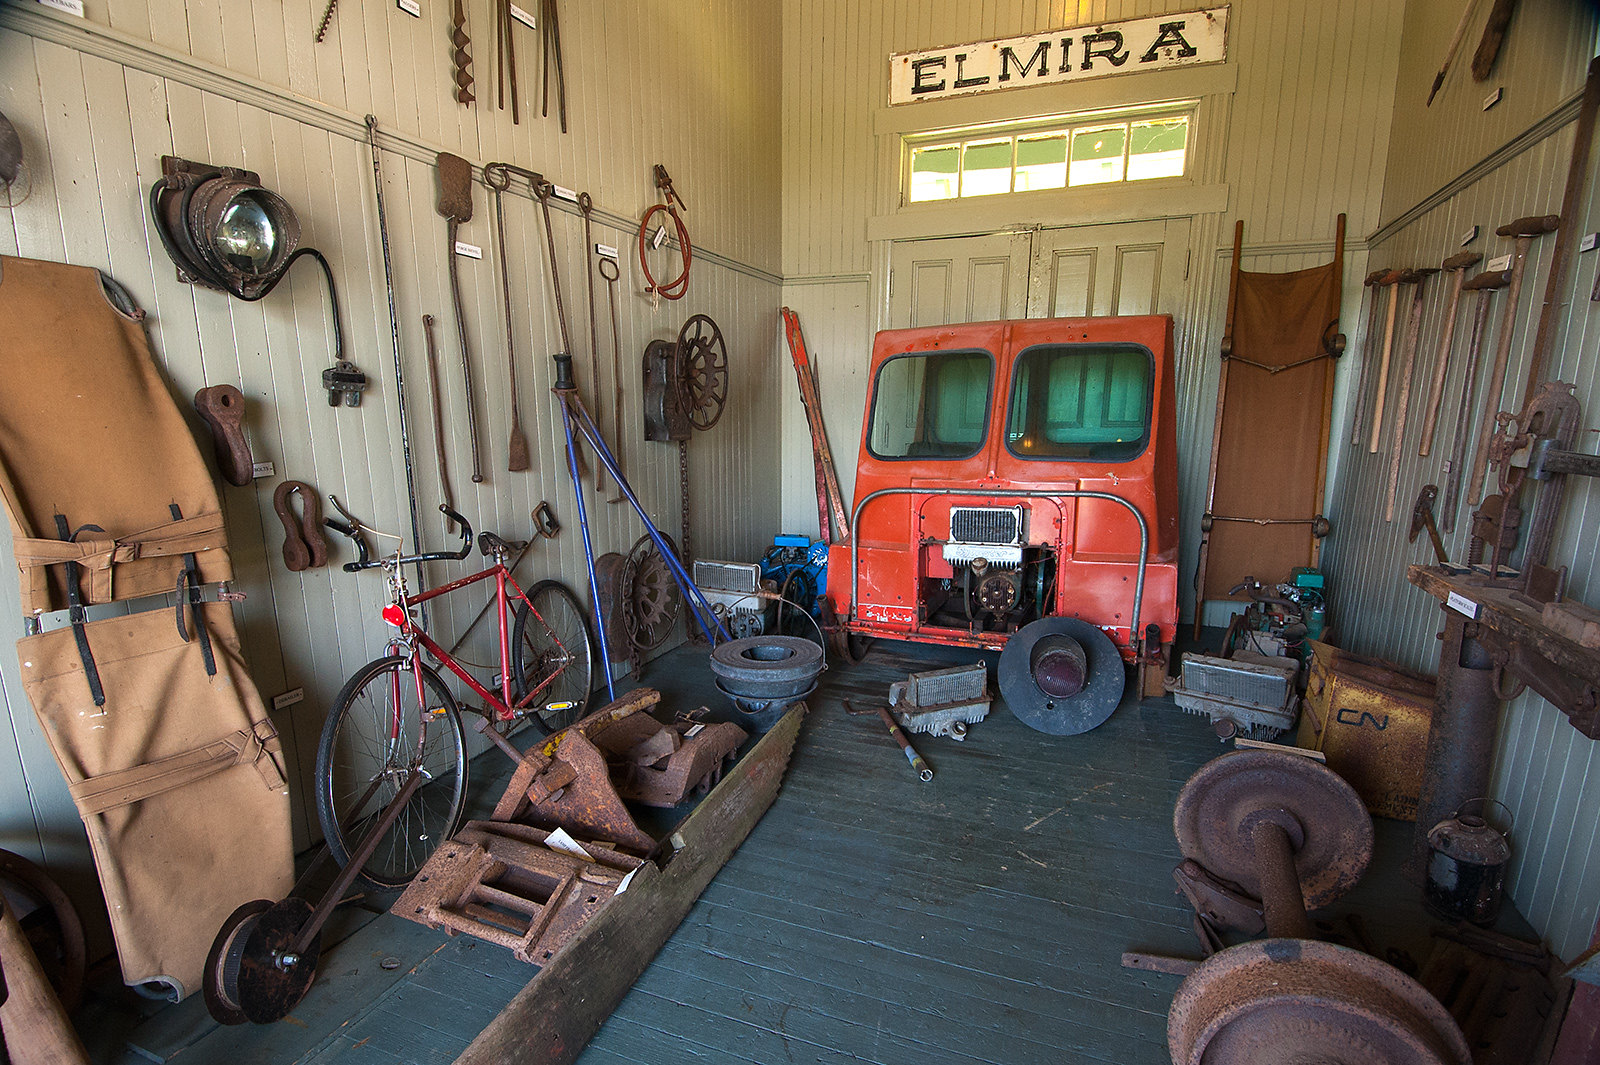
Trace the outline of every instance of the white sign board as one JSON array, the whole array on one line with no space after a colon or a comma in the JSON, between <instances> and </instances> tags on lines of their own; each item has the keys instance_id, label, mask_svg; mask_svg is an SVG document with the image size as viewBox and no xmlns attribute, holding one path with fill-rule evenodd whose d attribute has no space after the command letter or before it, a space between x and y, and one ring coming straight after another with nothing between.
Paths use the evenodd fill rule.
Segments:
<instances>
[{"instance_id":1,"label":"white sign board","mask_svg":"<svg viewBox=\"0 0 1600 1065\"><path fill-rule=\"evenodd\" d=\"M1058 30L1007 39L890 55L890 104L899 104L1168 68L1222 62L1226 59L1227 6L1210 9Z\"/></svg>"}]
</instances>

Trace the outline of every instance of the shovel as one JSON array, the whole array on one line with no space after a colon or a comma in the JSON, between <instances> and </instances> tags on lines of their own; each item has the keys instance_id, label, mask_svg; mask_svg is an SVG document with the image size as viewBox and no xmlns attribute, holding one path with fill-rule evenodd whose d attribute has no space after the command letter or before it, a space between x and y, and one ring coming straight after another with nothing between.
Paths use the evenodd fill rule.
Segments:
<instances>
[{"instance_id":1,"label":"shovel","mask_svg":"<svg viewBox=\"0 0 1600 1065\"><path fill-rule=\"evenodd\" d=\"M456 248L458 227L472 217L471 166L466 159L444 152L437 154L436 162L439 190L437 205L438 213L447 219L447 259L449 280L461 354L472 468L471 480L475 483L483 482L472 381L472 371L460 287Z\"/></svg>"}]
</instances>

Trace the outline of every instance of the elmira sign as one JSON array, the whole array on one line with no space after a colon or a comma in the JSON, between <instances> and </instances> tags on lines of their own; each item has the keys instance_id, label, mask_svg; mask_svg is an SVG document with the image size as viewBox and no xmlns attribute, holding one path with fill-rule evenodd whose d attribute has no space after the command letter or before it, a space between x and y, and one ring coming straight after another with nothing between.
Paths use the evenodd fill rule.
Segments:
<instances>
[{"instance_id":1,"label":"elmira sign","mask_svg":"<svg viewBox=\"0 0 1600 1065\"><path fill-rule=\"evenodd\" d=\"M890 55L890 104L899 104L1014 88L1020 88L1170 67L1222 62L1225 58L1228 6L1210 9L1058 30L1007 39Z\"/></svg>"}]
</instances>

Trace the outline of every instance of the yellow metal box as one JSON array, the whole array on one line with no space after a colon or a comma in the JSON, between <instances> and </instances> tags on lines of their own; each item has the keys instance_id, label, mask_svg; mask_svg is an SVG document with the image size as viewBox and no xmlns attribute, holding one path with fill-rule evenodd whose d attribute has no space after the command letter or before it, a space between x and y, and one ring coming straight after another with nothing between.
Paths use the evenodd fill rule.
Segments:
<instances>
[{"instance_id":1,"label":"yellow metal box","mask_svg":"<svg viewBox=\"0 0 1600 1065\"><path fill-rule=\"evenodd\" d=\"M1435 679L1404 671L1382 660L1358 655L1318 641L1307 641L1312 651L1308 666L1308 681L1297 737L1298 746L1324 752L1328 764L1354 787L1372 814L1414 822L1435 692Z\"/></svg>"}]
</instances>

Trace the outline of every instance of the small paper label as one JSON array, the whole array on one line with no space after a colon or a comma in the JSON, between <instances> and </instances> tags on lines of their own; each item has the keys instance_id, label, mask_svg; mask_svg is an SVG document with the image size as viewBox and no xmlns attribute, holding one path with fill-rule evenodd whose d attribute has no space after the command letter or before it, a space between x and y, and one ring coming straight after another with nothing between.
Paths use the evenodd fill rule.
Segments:
<instances>
[{"instance_id":1,"label":"small paper label","mask_svg":"<svg viewBox=\"0 0 1600 1065\"><path fill-rule=\"evenodd\" d=\"M482 247L459 240L455 244L455 251L457 255L481 260L483 256Z\"/></svg>"},{"instance_id":2,"label":"small paper label","mask_svg":"<svg viewBox=\"0 0 1600 1065\"><path fill-rule=\"evenodd\" d=\"M304 687L298 687L275 696L272 700L272 710L279 711L304 701Z\"/></svg>"},{"instance_id":3,"label":"small paper label","mask_svg":"<svg viewBox=\"0 0 1600 1065\"><path fill-rule=\"evenodd\" d=\"M1508 254L1494 258L1489 261L1486 268L1488 272L1502 272L1510 269L1512 262L1512 254Z\"/></svg>"},{"instance_id":4,"label":"small paper label","mask_svg":"<svg viewBox=\"0 0 1600 1065\"><path fill-rule=\"evenodd\" d=\"M1446 605L1451 609L1466 616L1470 619L1476 619L1479 611L1479 605L1472 600L1455 592L1448 593Z\"/></svg>"},{"instance_id":5,"label":"small paper label","mask_svg":"<svg viewBox=\"0 0 1600 1065\"><path fill-rule=\"evenodd\" d=\"M274 477L275 473L275 469L274 465L271 461L253 462L252 471L252 478Z\"/></svg>"},{"instance_id":6,"label":"small paper label","mask_svg":"<svg viewBox=\"0 0 1600 1065\"><path fill-rule=\"evenodd\" d=\"M651 245L652 249L660 249L666 238L666 231L664 226L658 226L658 228L651 238Z\"/></svg>"},{"instance_id":7,"label":"small paper label","mask_svg":"<svg viewBox=\"0 0 1600 1065\"><path fill-rule=\"evenodd\" d=\"M642 866L639 866L627 873L618 884L613 893L615 897L625 893L635 875Z\"/></svg>"},{"instance_id":8,"label":"small paper label","mask_svg":"<svg viewBox=\"0 0 1600 1065\"><path fill-rule=\"evenodd\" d=\"M1501 99L1503 95L1503 88L1497 88L1485 97L1481 108L1486 111L1496 105Z\"/></svg>"},{"instance_id":9,"label":"small paper label","mask_svg":"<svg viewBox=\"0 0 1600 1065\"><path fill-rule=\"evenodd\" d=\"M616 260L620 257L617 248L604 244L596 243L594 246L595 253L602 257Z\"/></svg>"},{"instance_id":10,"label":"small paper label","mask_svg":"<svg viewBox=\"0 0 1600 1065\"><path fill-rule=\"evenodd\" d=\"M576 203L579 195L573 190L551 183L551 194L556 197L571 202Z\"/></svg>"},{"instance_id":11,"label":"small paper label","mask_svg":"<svg viewBox=\"0 0 1600 1065\"><path fill-rule=\"evenodd\" d=\"M1463 234L1460 243L1462 247L1473 242L1478 238L1480 231L1480 226L1474 225Z\"/></svg>"},{"instance_id":12,"label":"small paper label","mask_svg":"<svg viewBox=\"0 0 1600 1065\"><path fill-rule=\"evenodd\" d=\"M684 733L685 738L692 738L705 729L705 725L702 723L697 723Z\"/></svg>"},{"instance_id":13,"label":"small paper label","mask_svg":"<svg viewBox=\"0 0 1600 1065\"><path fill-rule=\"evenodd\" d=\"M588 861L594 861L593 857L584 849L582 845L563 829L558 827L547 835L545 843L548 848L558 852L567 854Z\"/></svg>"},{"instance_id":14,"label":"small paper label","mask_svg":"<svg viewBox=\"0 0 1600 1065\"><path fill-rule=\"evenodd\" d=\"M85 17L85 9L82 0L37 0L41 5L80 17Z\"/></svg>"},{"instance_id":15,"label":"small paper label","mask_svg":"<svg viewBox=\"0 0 1600 1065\"><path fill-rule=\"evenodd\" d=\"M512 3L509 7L511 17L530 28L537 28L536 20L533 15Z\"/></svg>"},{"instance_id":16,"label":"small paper label","mask_svg":"<svg viewBox=\"0 0 1600 1065\"><path fill-rule=\"evenodd\" d=\"M1580 242L1579 249L1580 253L1591 251L1600 243L1600 231L1586 235Z\"/></svg>"},{"instance_id":17,"label":"small paper label","mask_svg":"<svg viewBox=\"0 0 1600 1065\"><path fill-rule=\"evenodd\" d=\"M418 0L396 0L396 4L397 8L407 14L420 19L422 15L421 6Z\"/></svg>"}]
</instances>

